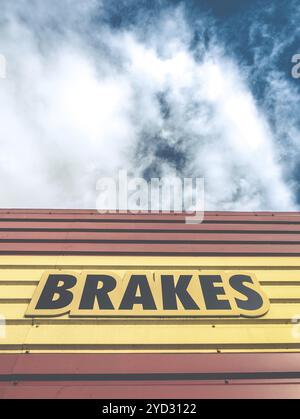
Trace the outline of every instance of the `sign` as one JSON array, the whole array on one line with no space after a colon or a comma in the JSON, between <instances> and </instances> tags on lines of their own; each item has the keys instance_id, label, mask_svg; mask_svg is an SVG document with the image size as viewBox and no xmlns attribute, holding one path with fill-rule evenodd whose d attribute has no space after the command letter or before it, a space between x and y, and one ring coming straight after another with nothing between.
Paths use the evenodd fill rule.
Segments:
<instances>
[{"instance_id":1,"label":"sign","mask_svg":"<svg viewBox=\"0 0 300 419\"><path fill-rule=\"evenodd\" d=\"M200 271L128 271L123 278L111 271L90 271L81 273L56 271L46 272L43 276L38 286L26 313L26 317L54 317L69 314L70 317L243 317L250 318L261 317L268 312L270 305L269 300L262 290L255 276L249 273Z\"/></svg>"},{"instance_id":2,"label":"sign","mask_svg":"<svg viewBox=\"0 0 300 419\"><path fill-rule=\"evenodd\" d=\"M155 317L261 317L269 311L269 301L262 291L258 282L253 274L220 272L184 271L127 272L123 279L113 272L84 272L80 274L72 272L54 272L45 273L26 313L26 317L53 317L68 314L72 317L142 317L146 316Z\"/></svg>"}]
</instances>

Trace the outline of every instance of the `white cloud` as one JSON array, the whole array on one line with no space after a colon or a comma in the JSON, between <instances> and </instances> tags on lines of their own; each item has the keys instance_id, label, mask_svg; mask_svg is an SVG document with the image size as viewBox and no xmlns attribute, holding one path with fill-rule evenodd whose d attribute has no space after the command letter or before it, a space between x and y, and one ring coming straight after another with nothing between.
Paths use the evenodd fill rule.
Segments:
<instances>
[{"instance_id":1,"label":"white cloud","mask_svg":"<svg viewBox=\"0 0 300 419\"><path fill-rule=\"evenodd\" d=\"M94 1L78 2L70 0L52 2L46 6L43 2L34 2L35 10L24 0L17 4L6 5L3 16L7 18L1 29L0 52L8 58L8 79L0 82L0 206L5 207L96 207L96 181L98 176L114 174L118 168L126 168L140 175L149 167L157 167L163 176L175 173L177 158L184 160L181 168L177 163L177 173L187 176L205 176L207 209L250 210L286 210L295 208L291 186L285 182L275 135L257 105L237 65L230 59L225 57L221 49L213 45L198 62L190 49L191 33L179 8L172 15L164 13L151 34L136 27L121 31L111 29L100 20L98 25L90 26L99 2ZM163 97L166 115L162 111L159 97ZM57 34L56 25L64 30ZM49 29L49 18L53 27ZM166 148L170 153L162 153ZM41 27L48 28L41 32Z\"/></svg>"}]
</instances>

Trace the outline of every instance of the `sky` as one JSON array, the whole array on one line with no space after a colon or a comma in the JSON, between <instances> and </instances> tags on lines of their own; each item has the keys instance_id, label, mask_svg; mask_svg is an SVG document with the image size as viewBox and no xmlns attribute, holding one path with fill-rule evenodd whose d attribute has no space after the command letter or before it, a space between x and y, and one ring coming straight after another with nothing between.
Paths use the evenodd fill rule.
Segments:
<instances>
[{"instance_id":1,"label":"sky","mask_svg":"<svg viewBox=\"0 0 300 419\"><path fill-rule=\"evenodd\" d=\"M205 181L205 209L210 210L251 211L285 211L300 210L300 80L292 77L292 57L300 51L300 6L297 0L131 0L0 0L0 54L6 58L6 79L0 79L0 208L95 208L97 200L96 184L100 177L115 176L120 168L147 180L156 176L203 177Z\"/></svg>"}]
</instances>

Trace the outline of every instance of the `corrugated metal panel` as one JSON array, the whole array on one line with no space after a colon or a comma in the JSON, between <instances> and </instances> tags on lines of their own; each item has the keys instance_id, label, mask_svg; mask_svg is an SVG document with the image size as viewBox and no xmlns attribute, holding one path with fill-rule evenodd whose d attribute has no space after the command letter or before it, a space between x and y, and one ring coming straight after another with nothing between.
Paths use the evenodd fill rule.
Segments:
<instances>
[{"instance_id":1,"label":"corrugated metal panel","mask_svg":"<svg viewBox=\"0 0 300 419\"><path fill-rule=\"evenodd\" d=\"M0 243L0 254L89 254L98 255L102 254L128 255L132 254L141 255L218 255L268 255L279 256L283 255L296 256L300 256L300 244L287 244L283 242L280 244L258 244L254 243L248 244L213 244L209 243L205 244L191 243L186 244L178 243L113 243L109 242L97 243L85 242L85 244L72 242L62 243L57 242L53 243L47 242L21 242L9 243Z\"/></svg>"},{"instance_id":2,"label":"corrugated metal panel","mask_svg":"<svg viewBox=\"0 0 300 419\"><path fill-rule=\"evenodd\" d=\"M265 255L279 256L283 255L300 256L300 213L236 213L206 213L204 223L195 225L187 225L183 214L142 214L138 215L122 214L109 214L101 215L94 211L61 211L53 212L31 210L27 212L17 211L0 211L0 254L59 254L128 255L132 254L145 255Z\"/></svg>"},{"instance_id":3,"label":"corrugated metal panel","mask_svg":"<svg viewBox=\"0 0 300 419\"><path fill-rule=\"evenodd\" d=\"M300 351L300 338L292 331L299 326L292 324L292 319L300 314L300 213L207 213L203 224L193 225L185 224L183 214L134 215L114 214L101 215L94 211L0 210L0 314L6 318L6 336L0 340L0 375L21 373L26 364L33 374L39 358L32 362L10 361L6 355L31 353L33 357L58 355L63 360L64 354L104 356L125 353L148 357L144 364L151 366L150 356L168 353L168 357L188 353L204 357L209 353L252 353L258 359L257 351L282 357L272 364L247 361L244 365L251 369L253 365L261 365L264 371L300 372L293 361ZM79 271L109 270L123 275L127 270L181 269L247 271L254 273L271 302L270 313L259 319L199 319L194 318L176 319L123 319L71 318L64 316L57 318L33 319L25 318L24 314L43 273L50 269ZM127 381L106 383L85 381L67 382L18 380L18 386L8 381L0 383L0 397L57 397L136 398L264 397L300 397L300 378L269 378L265 379L223 382L210 380L209 385L203 381L141 382L137 384ZM243 372L242 364L231 360L230 365ZM187 361L180 361L184 373L190 372ZM203 372L208 361L203 358L198 371ZM81 373L88 374L87 363L85 368ZM159 360L161 368L167 362ZM3 371L6 365L9 372Z\"/></svg>"},{"instance_id":4,"label":"corrugated metal panel","mask_svg":"<svg viewBox=\"0 0 300 419\"><path fill-rule=\"evenodd\" d=\"M92 384L88 382L79 382L75 383L65 382L52 383L54 382L20 383L0 384L0 398L9 399L105 399L113 400L124 399L136 400L141 399L151 400L168 399L185 399L189 400L194 399L290 399L300 398L300 386L299 382L282 382L272 381L266 382L259 382L237 383L224 384L223 382L208 382L204 383L190 382L169 382L165 383L159 382L140 382L135 384L131 382L111 382L108 386L107 382L97 382Z\"/></svg>"},{"instance_id":5,"label":"corrugated metal panel","mask_svg":"<svg viewBox=\"0 0 300 419\"><path fill-rule=\"evenodd\" d=\"M14 351L47 352L51 351L66 352L89 351L103 352L120 351L153 352L168 351L180 352L189 351L223 351L242 350L246 351L265 350L283 351L288 350L300 350L300 337L296 340L292 333L293 329L292 318L300 314L300 263L298 258L207 258L187 257L183 258L139 257L78 257L2 256L0 260L0 313L7 319L6 338L0 340L0 351L5 352ZM250 271L255 273L263 289L271 301L271 308L268 314L258 319L197 319L193 318L177 319L97 319L93 318L85 319L63 317L42 319L30 319L23 317L38 283L45 270L54 268L77 272L96 269L111 270L121 276L128 270L144 271L154 269L194 269L240 271Z\"/></svg>"},{"instance_id":6,"label":"corrugated metal panel","mask_svg":"<svg viewBox=\"0 0 300 419\"><path fill-rule=\"evenodd\" d=\"M9 355L0 357L0 398L112 398L151 399L218 398L300 398L300 385L299 354L237 354L231 355L163 354L151 355L147 354L69 355Z\"/></svg>"},{"instance_id":7,"label":"corrugated metal panel","mask_svg":"<svg viewBox=\"0 0 300 419\"><path fill-rule=\"evenodd\" d=\"M233 354L14 354L2 355L0 365L0 376L7 375L47 375L54 374L61 377L71 375L77 376L99 374L120 374L125 376L130 374L222 374L227 380L235 374L251 374L264 375L266 379L281 375L281 379L286 379L294 374L300 375L300 353L281 354L275 353L270 354L258 353L246 354L237 353Z\"/></svg>"}]
</instances>

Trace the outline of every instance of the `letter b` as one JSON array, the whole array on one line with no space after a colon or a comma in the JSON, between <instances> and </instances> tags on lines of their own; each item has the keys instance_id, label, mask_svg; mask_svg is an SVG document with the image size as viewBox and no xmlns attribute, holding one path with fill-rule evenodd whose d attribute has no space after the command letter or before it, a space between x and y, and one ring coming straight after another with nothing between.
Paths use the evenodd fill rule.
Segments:
<instances>
[{"instance_id":1,"label":"letter b","mask_svg":"<svg viewBox=\"0 0 300 419\"><path fill-rule=\"evenodd\" d=\"M45 284L42 292L36 305L36 310L59 310L69 306L72 302L73 298L73 294L70 290L76 285L77 281L76 277L71 275L57 274L50 274Z\"/></svg>"}]
</instances>

